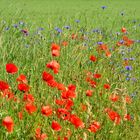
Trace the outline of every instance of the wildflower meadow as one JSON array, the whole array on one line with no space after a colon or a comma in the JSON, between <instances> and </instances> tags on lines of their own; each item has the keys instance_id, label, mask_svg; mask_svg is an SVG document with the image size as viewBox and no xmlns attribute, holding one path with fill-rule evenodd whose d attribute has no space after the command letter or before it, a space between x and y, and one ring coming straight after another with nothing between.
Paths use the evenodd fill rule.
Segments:
<instances>
[{"instance_id":1,"label":"wildflower meadow","mask_svg":"<svg viewBox=\"0 0 140 140\"><path fill-rule=\"evenodd\" d=\"M140 1L138 0L61 0L0 0L0 140L140 140L140 83Z\"/></svg>"}]
</instances>

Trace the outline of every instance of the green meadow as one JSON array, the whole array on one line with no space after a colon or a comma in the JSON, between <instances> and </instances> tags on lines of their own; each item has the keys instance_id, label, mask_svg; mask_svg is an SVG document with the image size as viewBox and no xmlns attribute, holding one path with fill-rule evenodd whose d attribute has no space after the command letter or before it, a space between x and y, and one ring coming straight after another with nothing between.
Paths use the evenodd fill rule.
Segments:
<instances>
[{"instance_id":1,"label":"green meadow","mask_svg":"<svg viewBox=\"0 0 140 140\"><path fill-rule=\"evenodd\" d=\"M140 103L140 48L140 0L46 0L0 0L0 140L140 140L140 135L139 131L140 125L140 111L139 107Z\"/></svg>"}]
</instances>

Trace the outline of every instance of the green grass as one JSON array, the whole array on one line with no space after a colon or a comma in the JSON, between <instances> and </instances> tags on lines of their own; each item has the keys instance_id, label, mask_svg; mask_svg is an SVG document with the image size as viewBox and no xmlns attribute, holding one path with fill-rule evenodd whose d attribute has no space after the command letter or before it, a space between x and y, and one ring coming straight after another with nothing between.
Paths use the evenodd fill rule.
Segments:
<instances>
[{"instance_id":1,"label":"green grass","mask_svg":"<svg viewBox=\"0 0 140 140\"><path fill-rule=\"evenodd\" d=\"M59 135L62 139L67 135L67 131L71 129L72 135L68 139L73 140L83 138L83 140L91 140L95 139L104 140L127 140L131 139L138 140L140 139L139 128L140 119L139 98L140 73L139 70L140 61L139 46L140 43L135 43L129 47L125 47L123 44L120 48L115 44L122 39L123 33L121 33L121 28L124 27L128 30L127 36L131 39L136 40L140 40L139 33L140 35L140 20L139 16L140 10L139 8L140 4L140 0L119 0L115 1L111 0L79 0L75 1L57 0L0 0L0 76L0 80L6 81L10 86L10 91L13 92L18 101L8 100L3 96L3 92L0 90L0 140L26 140L35 139L35 132L36 128L40 127L42 132L47 134L49 140L55 140ZM67 87L70 83L76 85L76 89L77 97L73 99L74 105L69 113L76 114L85 124L85 128L81 129L80 128L76 129L69 121L64 121L56 116L56 110L60 107L55 103L55 99L61 99L61 92L54 88L49 87L42 79L42 73L44 70L52 74L55 78L57 82L62 83ZM25 109L26 102L23 101L23 93L16 88L18 84L16 78L22 73L27 76L28 84L31 87L29 93L33 95L35 99L34 103L37 107L37 111L30 116ZM102 76L101 80L97 80L97 88L92 88L86 81L86 71L89 71L93 73L100 73ZM103 110L108 107L112 109L120 114L121 118L121 122L119 125L115 125L108 117ZM1 125L4 117L11 116L14 121L14 129L13 133L8 133L6 129ZM97 51L97 42L102 42L107 45L111 52L112 56L108 58L104 53L99 54ZM52 60L57 60L60 65L60 70L58 74L53 74L53 71L46 68L46 64ZM51 56L51 45L53 41L61 46L60 57L55 58ZM41 106L49 104L53 109L53 115L49 117L43 116L41 113ZM17 73L13 75L6 72L5 67L7 63L13 63L17 65L19 69ZM101 125L101 129L95 133L89 132L87 129L94 120L98 121ZM61 125L63 129L59 132L52 131L51 124L53 120L57 120ZM131 58L132 56L135 60L130 60L128 65L132 65L132 71L125 70L124 62L123 58ZM109 96L113 93L120 95L120 100L115 103L109 100ZM130 104L125 103L124 98L127 95L131 97L134 92L138 92L132 99L132 103ZM129 121L124 121L123 116L127 111L133 118ZM94 91L92 97L87 97L85 91L89 89ZM99 59L95 63L90 61L89 56L94 55ZM103 85L108 82L111 86L111 90L104 90ZM23 35L21 32L22 29L26 29L30 32L28 36ZM23 113L23 120L19 120L18 114L21 110ZM74 40L70 38L73 33L78 35L78 39ZM81 104L87 105L87 110L82 112ZM55 31L55 27L62 29L62 33L60 34ZM68 46L64 47L61 45L63 41L68 41ZM102 31L102 33L93 33L94 28ZM130 74L130 80L126 80L126 74ZM80 39L82 35L89 38L84 40ZM64 26L71 26L70 30L65 29ZM23 21L26 25L20 25L19 21ZM107 8L103 10L100 6L107 6ZM45 30L38 31L41 26ZM133 82L132 78L137 78L136 82ZM76 24L75 20L80 20L80 22ZM125 12L123 17L120 12ZM122 50L125 54L123 55L120 53ZM115 34L120 31L120 35ZM13 27L17 24L18 28Z\"/></svg>"}]
</instances>

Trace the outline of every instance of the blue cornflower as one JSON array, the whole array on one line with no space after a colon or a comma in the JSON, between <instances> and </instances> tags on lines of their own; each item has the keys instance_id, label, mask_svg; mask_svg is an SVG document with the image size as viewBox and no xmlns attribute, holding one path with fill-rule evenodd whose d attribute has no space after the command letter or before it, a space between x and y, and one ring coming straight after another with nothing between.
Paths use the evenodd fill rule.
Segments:
<instances>
[{"instance_id":1,"label":"blue cornflower","mask_svg":"<svg viewBox=\"0 0 140 140\"><path fill-rule=\"evenodd\" d=\"M135 24L136 22L136 20L131 21Z\"/></svg>"},{"instance_id":2,"label":"blue cornflower","mask_svg":"<svg viewBox=\"0 0 140 140\"><path fill-rule=\"evenodd\" d=\"M122 44L124 43L124 40L122 40L118 41Z\"/></svg>"},{"instance_id":3,"label":"blue cornflower","mask_svg":"<svg viewBox=\"0 0 140 140\"><path fill-rule=\"evenodd\" d=\"M107 6L103 6L101 7L103 10L107 8Z\"/></svg>"},{"instance_id":4,"label":"blue cornflower","mask_svg":"<svg viewBox=\"0 0 140 140\"><path fill-rule=\"evenodd\" d=\"M14 24L13 27L18 28L18 25L16 24Z\"/></svg>"},{"instance_id":5,"label":"blue cornflower","mask_svg":"<svg viewBox=\"0 0 140 140\"><path fill-rule=\"evenodd\" d=\"M132 75L129 73L124 74L127 76L125 77L130 77Z\"/></svg>"},{"instance_id":6,"label":"blue cornflower","mask_svg":"<svg viewBox=\"0 0 140 140\"><path fill-rule=\"evenodd\" d=\"M70 26L64 26L64 28L69 29L70 29Z\"/></svg>"},{"instance_id":7,"label":"blue cornflower","mask_svg":"<svg viewBox=\"0 0 140 140\"><path fill-rule=\"evenodd\" d=\"M102 45L104 43L102 42L97 42L98 45Z\"/></svg>"},{"instance_id":8,"label":"blue cornflower","mask_svg":"<svg viewBox=\"0 0 140 140\"><path fill-rule=\"evenodd\" d=\"M56 27L55 26L55 30L59 33L63 32L62 31L60 28Z\"/></svg>"},{"instance_id":9,"label":"blue cornflower","mask_svg":"<svg viewBox=\"0 0 140 140\"><path fill-rule=\"evenodd\" d=\"M126 60L126 61L130 59L126 58L122 59L125 60Z\"/></svg>"},{"instance_id":10,"label":"blue cornflower","mask_svg":"<svg viewBox=\"0 0 140 140\"><path fill-rule=\"evenodd\" d=\"M100 33L102 32L98 29L95 29L91 31L95 33L96 31L96 33Z\"/></svg>"},{"instance_id":11,"label":"blue cornflower","mask_svg":"<svg viewBox=\"0 0 140 140\"><path fill-rule=\"evenodd\" d=\"M140 40L136 40L137 43L140 43Z\"/></svg>"},{"instance_id":12,"label":"blue cornflower","mask_svg":"<svg viewBox=\"0 0 140 140\"><path fill-rule=\"evenodd\" d=\"M53 29L57 30L60 28L56 27Z\"/></svg>"},{"instance_id":13,"label":"blue cornflower","mask_svg":"<svg viewBox=\"0 0 140 140\"><path fill-rule=\"evenodd\" d=\"M120 35L120 32L116 32L117 35Z\"/></svg>"},{"instance_id":14,"label":"blue cornflower","mask_svg":"<svg viewBox=\"0 0 140 140\"><path fill-rule=\"evenodd\" d=\"M132 66L126 66L125 69L128 70L132 70Z\"/></svg>"},{"instance_id":15,"label":"blue cornflower","mask_svg":"<svg viewBox=\"0 0 140 140\"><path fill-rule=\"evenodd\" d=\"M125 79L128 81L131 79L128 77Z\"/></svg>"},{"instance_id":16,"label":"blue cornflower","mask_svg":"<svg viewBox=\"0 0 140 140\"><path fill-rule=\"evenodd\" d=\"M10 28L11 27L6 27L5 30L9 30Z\"/></svg>"},{"instance_id":17,"label":"blue cornflower","mask_svg":"<svg viewBox=\"0 0 140 140\"><path fill-rule=\"evenodd\" d=\"M98 32L98 29L93 29L92 32Z\"/></svg>"},{"instance_id":18,"label":"blue cornflower","mask_svg":"<svg viewBox=\"0 0 140 140\"><path fill-rule=\"evenodd\" d=\"M63 31L60 29L56 30L60 33Z\"/></svg>"},{"instance_id":19,"label":"blue cornflower","mask_svg":"<svg viewBox=\"0 0 140 140\"><path fill-rule=\"evenodd\" d=\"M77 19L77 20L74 21L77 23L79 23L81 21Z\"/></svg>"},{"instance_id":20,"label":"blue cornflower","mask_svg":"<svg viewBox=\"0 0 140 140\"><path fill-rule=\"evenodd\" d=\"M135 59L136 58L131 58L133 57L129 58L129 60L134 61Z\"/></svg>"},{"instance_id":21,"label":"blue cornflower","mask_svg":"<svg viewBox=\"0 0 140 140\"><path fill-rule=\"evenodd\" d=\"M37 29L41 31L45 29L41 27L40 27Z\"/></svg>"}]
</instances>

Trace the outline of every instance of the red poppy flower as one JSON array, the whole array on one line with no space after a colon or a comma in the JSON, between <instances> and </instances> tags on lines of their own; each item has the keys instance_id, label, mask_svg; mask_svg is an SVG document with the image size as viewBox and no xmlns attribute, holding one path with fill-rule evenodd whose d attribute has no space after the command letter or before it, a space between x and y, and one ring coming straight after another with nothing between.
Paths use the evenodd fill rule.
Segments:
<instances>
[{"instance_id":1,"label":"red poppy flower","mask_svg":"<svg viewBox=\"0 0 140 140\"><path fill-rule=\"evenodd\" d=\"M90 85L91 87L96 88L97 84L95 81L91 80L90 81Z\"/></svg>"},{"instance_id":2,"label":"red poppy flower","mask_svg":"<svg viewBox=\"0 0 140 140\"><path fill-rule=\"evenodd\" d=\"M27 83L27 79L25 75L24 74L20 74L18 78L16 79L18 82Z\"/></svg>"},{"instance_id":3,"label":"red poppy flower","mask_svg":"<svg viewBox=\"0 0 140 140\"><path fill-rule=\"evenodd\" d=\"M122 27L121 32L126 33L127 31L125 27Z\"/></svg>"},{"instance_id":4,"label":"red poppy flower","mask_svg":"<svg viewBox=\"0 0 140 140\"><path fill-rule=\"evenodd\" d=\"M96 73L96 74L93 75L93 77L97 79L101 78L101 74Z\"/></svg>"},{"instance_id":5,"label":"red poppy flower","mask_svg":"<svg viewBox=\"0 0 140 140\"><path fill-rule=\"evenodd\" d=\"M123 44L126 45L128 47L132 45L133 43L134 45L134 41L130 39L128 40Z\"/></svg>"},{"instance_id":6,"label":"red poppy flower","mask_svg":"<svg viewBox=\"0 0 140 140\"><path fill-rule=\"evenodd\" d=\"M95 56L91 55L90 58L91 61L96 62L97 60L97 58Z\"/></svg>"},{"instance_id":7,"label":"red poppy flower","mask_svg":"<svg viewBox=\"0 0 140 140\"><path fill-rule=\"evenodd\" d=\"M56 56L56 57L60 56L60 51L56 50L52 50L52 56Z\"/></svg>"},{"instance_id":8,"label":"red poppy flower","mask_svg":"<svg viewBox=\"0 0 140 140\"><path fill-rule=\"evenodd\" d=\"M110 100L114 102L117 102L119 100L119 96L115 94L111 94L109 97Z\"/></svg>"},{"instance_id":9,"label":"red poppy flower","mask_svg":"<svg viewBox=\"0 0 140 140\"><path fill-rule=\"evenodd\" d=\"M68 87L69 90L74 91L76 90L76 86L72 84L71 83Z\"/></svg>"},{"instance_id":10,"label":"red poppy flower","mask_svg":"<svg viewBox=\"0 0 140 140\"><path fill-rule=\"evenodd\" d=\"M56 104L61 106L65 105L66 101L67 100L61 99L56 99L55 102Z\"/></svg>"},{"instance_id":11,"label":"red poppy flower","mask_svg":"<svg viewBox=\"0 0 140 140\"><path fill-rule=\"evenodd\" d=\"M65 136L63 139L64 140L68 140L68 137Z\"/></svg>"},{"instance_id":12,"label":"red poppy flower","mask_svg":"<svg viewBox=\"0 0 140 140\"><path fill-rule=\"evenodd\" d=\"M60 67L59 63L55 60L54 60L50 62L45 66L48 68L52 69L56 75L58 72Z\"/></svg>"},{"instance_id":13,"label":"red poppy flower","mask_svg":"<svg viewBox=\"0 0 140 140\"><path fill-rule=\"evenodd\" d=\"M40 136L41 130L40 128L36 128L35 133L37 137Z\"/></svg>"},{"instance_id":14,"label":"red poppy flower","mask_svg":"<svg viewBox=\"0 0 140 140\"><path fill-rule=\"evenodd\" d=\"M55 80L51 80L47 82L48 86L55 88L56 88L58 84L57 83Z\"/></svg>"},{"instance_id":15,"label":"red poppy flower","mask_svg":"<svg viewBox=\"0 0 140 140\"><path fill-rule=\"evenodd\" d=\"M92 90L87 90L86 92L86 96L87 96L91 97L93 92Z\"/></svg>"},{"instance_id":16,"label":"red poppy flower","mask_svg":"<svg viewBox=\"0 0 140 140\"><path fill-rule=\"evenodd\" d=\"M108 84L104 84L104 88L106 89L110 89L110 85Z\"/></svg>"},{"instance_id":17,"label":"red poppy flower","mask_svg":"<svg viewBox=\"0 0 140 140\"><path fill-rule=\"evenodd\" d=\"M52 75L51 74L46 72L45 70L42 74L42 79L47 82L53 80L54 79Z\"/></svg>"},{"instance_id":18,"label":"red poppy flower","mask_svg":"<svg viewBox=\"0 0 140 140\"><path fill-rule=\"evenodd\" d=\"M69 99L67 99L65 105L65 109L70 110L71 110L71 108L74 104L73 100Z\"/></svg>"},{"instance_id":19,"label":"red poppy flower","mask_svg":"<svg viewBox=\"0 0 140 140\"><path fill-rule=\"evenodd\" d=\"M9 87L8 83L5 82L0 80L0 90L3 91L7 89L9 89Z\"/></svg>"},{"instance_id":20,"label":"red poppy flower","mask_svg":"<svg viewBox=\"0 0 140 140\"><path fill-rule=\"evenodd\" d=\"M15 74L18 70L17 66L16 65L12 63L8 63L7 65L6 63L6 71L11 74Z\"/></svg>"},{"instance_id":21,"label":"red poppy flower","mask_svg":"<svg viewBox=\"0 0 140 140\"><path fill-rule=\"evenodd\" d=\"M60 118L64 120L69 120L70 118L70 113L66 110L68 109L60 108L57 110L57 114L58 118Z\"/></svg>"},{"instance_id":22,"label":"red poppy flower","mask_svg":"<svg viewBox=\"0 0 140 140\"><path fill-rule=\"evenodd\" d=\"M131 118L130 114L125 114L124 117L125 122L126 121L130 121L131 119Z\"/></svg>"},{"instance_id":23,"label":"red poppy flower","mask_svg":"<svg viewBox=\"0 0 140 140\"><path fill-rule=\"evenodd\" d=\"M34 102L34 96L31 94L27 94L25 93L23 97L23 101L26 101L31 103Z\"/></svg>"},{"instance_id":24,"label":"red poppy flower","mask_svg":"<svg viewBox=\"0 0 140 140\"><path fill-rule=\"evenodd\" d=\"M64 99L72 98L76 98L76 93L74 91L68 90L66 91L65 91L61 93L61 97Z\"/></svg>"},{"instance_id":25,"label":"red poppy flower","mask_svg":"<svg viewBox=\"0 0 140 140\"><path fill-rule=\"evenodd\" d=\"M58 44L52 43L51 46L51 50L58 50L59 51L60 50L60 46Z\"/></svg>"},{"instance_id":26,"label":"red poppy flower","mask_svg":"<svg viewBox=\"0 0 140 140\"><path fill-rule=\"evenodd\" d=\"M2 121L2 124L5 128L6 126L7 131L9 132L13 132L14 123L12 118L9 116L5 117Z\"/></svg>"},{"instance_id":27,"label":"red poppy flower","mask_svg":"<svg viewBox=\"0 0 140 140\"><path fill-rule=\"evenodd\" d=\"M107 51L108 50L108 46L104 44L100 44L102 45L99 45L99 49L103 51Z\"/></svg>"},{"instance_id":28,"label":"red poppy flower","mask_svg":"<svg viewBox=\"0 0 140 140\"><path fill-rule=\"evenodd\" d=\"M59 56L60 54L60 46L54 43L53 42L51 46L52 56Z\"/></svg>"},{"instance_id":29,"label":"red poppy flower","mask_svg":"<svg viewBox=\"0 0 140 140\"><path fill-rule=\"evenodd\" d=\"M10 99L14 99L14 93L12 93L9 89L8 91L7 89L3 91L3 97L5 97L10 100Z\"/></svg>"},{"instance_id":30,"label":"red poppy flower","mask_svg":"<svg viewBox=\"0 0 140 140\"><path fill-rule=\"evenodd\" d=\"M30 114L34 113L34 111L35 113L37 109L36 106L30 103L27 103L25 107L26 111Z\"/></svg>"},{"instance_id":31,"label":"red poppy flower","mask_svg":"<svg viewBox=\"0 0 140 140\"><path fill-rule=\"evenodd\" d=\"M41 113L46 116L51 116L52 114L52 108L49 106L42 106Z\"/></svg>"},{"instance_id":32,"label":"red poppy flower","mask_svg":"<svg viewBox=\"0 0 140 140\"><path fill-rule=\"evenodd\" d=\"M64 99L68 99L69 98L68 95L68 91L64 91L61 93L61 97Z\"/></svg>"},{"instance_id":33,"label":"red poppy flower","mask_svg":"<svg viewBox=\"0 0 140 140\"><path fill-rule=\"evenodd\" d=\"M60 131L62 127L61 126L57 121L52 121L52 126L51 124L52 129L56 131Z\"/></svg>"},{"instance_id":34,"label":"red poppy flower","mask_svg":"<svg viewBox=\"0 0 140 140\"><path fill-rule=\"evenodd\" d=\"M48 136L44 133L41 134L41 129L39 128L37 128L35 132L35 136L37 140L45 140L47 137Z\"/></svg>"},{"instance_id":35,"label":"red poppy flower","mask_svg":"<svg viewBox=\"0 0 140 140\"><path fill-rule=\"evenodd\" d=\"M95 121L89 126L88 130L91 132L96 133L101 127L99 122Z\"/></svg>"},{"instance_id":36,"label":"red poppy flower","mask_svg":"<svg viewBox=\"0 0 140 140\"><path fill-rule=\"evenodd\" d=\"M110 119L116 123L114 124L118 124L116 125L120 124L121 119L120 115L116 112L112 110L109 108L105 109L105 110L107 113Z\"/></svg>"},{"instance_id":37,"label":"red poppy flower","mask_svg":"<svg viewBox=\"0 0 140 140\"><path fill-rule=\"evenodd\" d=\"M128 41L130 39L126 36L124 36L121 38L125 41Z\"/></svg>"},{"instance_id":38,"label":"red poppy flower","mask_svg":"<svg viewBox=\"0 0 140 140\"><path fill-rule=\"evenodd\" d=\"M57 89L60 90L65 91L66 90L65 86L61 83L57 83Z\"/></svg>"},{"instance_id":39,"label":"red poppy flower","mask_svg":"<svg viewBox=\"0 0 140 140\"><path fill-rule=\"evenodd\" d=\"M84 128L84 124L82 120L77 116L73 114L70 116L70 122L77 128Z\"/></svg>"},{"instance_id":40,"label":"red poppy flower","mask_svg":"<svg viewBox=\"0 0 140 140\"><path fill-rule=\"evenodd\" d=\"M18 85L18 90L25 92L28 92L30 88L27 84L21 83L19 84Z\"/></svg>"}]
</instances>

